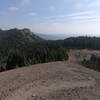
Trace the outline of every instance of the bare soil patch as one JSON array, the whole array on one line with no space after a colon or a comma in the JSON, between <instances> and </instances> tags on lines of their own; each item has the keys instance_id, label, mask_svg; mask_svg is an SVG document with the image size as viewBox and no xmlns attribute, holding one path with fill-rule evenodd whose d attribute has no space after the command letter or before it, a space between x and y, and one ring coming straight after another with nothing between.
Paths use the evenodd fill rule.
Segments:
<instances>
[{"instance_id":1,"label":"bare soil patch","mask_svg":"<svg viewBox=\"0 0 100 100\"><path fill-rule=\"evenodd\" d=\"M0 73L0 100L100 100L100 73L86 68L78 64L77 62L82 59L82 56L87 57L87 53L89 58L90 52L94 53L93 52L93 51L80 51L76 51L74 50L69 52L70 57L69 61L60 62L56 62L41 64L34 65L29 67L22 68L9 71ZM98 51L94 51L96 53L99 54L99 52ZM82 55L81 56L81 52L84 54Z\"/></svg>"}]
</instances>

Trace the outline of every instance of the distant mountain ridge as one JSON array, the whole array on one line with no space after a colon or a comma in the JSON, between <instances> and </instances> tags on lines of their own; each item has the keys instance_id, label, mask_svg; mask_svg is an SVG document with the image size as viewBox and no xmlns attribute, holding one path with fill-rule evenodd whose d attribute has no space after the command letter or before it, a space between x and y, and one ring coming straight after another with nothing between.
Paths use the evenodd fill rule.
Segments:
<instances>
[{"instance_id":1,"label":"distant mountain ridge","mask_svg":"<svg viewBox=\"0 0 100 100\"><path fill-rule=\"evenodd\" d=\"M46 40L63 40L70 37L75 37L80 35L76 34L70 34L72 33L68 34L70 33L63 34L65 33L59 34L47 34L39 33L35 33L36 35Z\"/></svg>"},{"instance_id":2,"label":"distant mountain ridge","mask_svg":"<svg viewBox=\"0 0 100 100\"><path fill-rule=\"evenodd\" d=\"M21 29L13 28L15 29L5 30L1 30L0 28L0 51L5 52L5 51L9 51L9 49L14 48L19 48L24 47L32 43L39 41L43 41L43 39L38 36L37 36L32 32L31 31L31 30L26 28L22 29Z\"/></svg>"},{"instance_id":3,"label":"distant mountain ridge","mask_svg":"<svg viewBox=\"0 0 100 100\"><path fill-rule=\"evenodd\" d=\"M90 49L99 49L100 51L100 37L83 37L85 36L80 37L74 36L76 37L70 37L70 34L66 34L65 37L63 34L63 37L66 38L61 40L62 35L59 35L59 39L56 37L56 40L55 40L55 36L57 36L58 35L53 35L52 34L52 39L47 39L46 36L43 40L43 37L38 34L40 33L34 33L32 32L28 29L27 28L23 29L18 29L14 28L16 29L5 30L1 30L0 28L0 55L4 54L7 55L10 49L20 49L27 52L32 51L33 53L32 49L39 48L54 47L52 48L61 47L69 49L87 49L85 48ZM45 41L47 40L53 40L55 41ZM48 38L50 38L49 34L48 36L47 34Z\"/></svg>"},{"instance_id":4,"label":"distant mountain ridge","mask_svg":"<svg viewBox=\"0 0 100 100\"><path fill-rule=\"evenodd\" d=\"M38 41L43 39L41 38L40 37L35 35L36 34L32 34L34 33L29 30L31 29L23 28L25 29L21 29L13 28L15 29L5 30L0 30L0 38L5 38L3 39L10 37L14 37L12 38L16 37L17 39L17 37L21 39L27 41L31 41L29 42L34 41L36 41L34 40Z\"/></svg>"}]
</instances>

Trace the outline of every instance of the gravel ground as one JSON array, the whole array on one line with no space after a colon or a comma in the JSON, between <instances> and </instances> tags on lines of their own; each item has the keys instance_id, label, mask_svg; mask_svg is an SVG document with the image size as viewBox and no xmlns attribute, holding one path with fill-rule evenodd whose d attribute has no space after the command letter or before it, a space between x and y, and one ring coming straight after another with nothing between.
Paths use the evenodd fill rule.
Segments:
<instances>
[{"instance_id":1,"label":"gravel ground","mask_svg":"<svg viewBox=\"0 0 100 100\"><path fill-rule=\"evenodd\" d=\"M72 52L71 50L69 61L60 62L56 62L41 64L35 65L28 67L21 68L9 71L3 72L0 73L0 100L100 100L100 73L86 68L78 64L75 60L76 59L73 52L73 56L72 54L71 56Z\"/></svg>"}]
</instances>

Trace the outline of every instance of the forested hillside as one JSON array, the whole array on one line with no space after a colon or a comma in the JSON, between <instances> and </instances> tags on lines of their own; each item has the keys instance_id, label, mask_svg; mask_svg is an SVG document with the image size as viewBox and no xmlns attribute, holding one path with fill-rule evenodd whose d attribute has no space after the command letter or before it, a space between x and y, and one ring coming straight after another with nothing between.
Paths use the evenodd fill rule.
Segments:
<instances>
[{"instance_id":1,"label":"forested hillside","mask_svg":"<svg viewBox=\"0 0 100 100\"><path fill-rule=\"evenodd\" d=\"M4 30L6 31L0 30L0 54L2 55L3 54L7 55L8 51L13 48L19 48L17 49L22 48L26 45L36 41L40 41L44 40L39 37L35 35L28 29L21 29L23 30L16 29L13 29L9 30Z\"/></svg>"},{"instance_id":2,"label":"forested hillside","mask_svg":"<svg viewBox=\"0 0 100 100\"><path fill-rule=\"evenodd\" d=\"M100 37L74 37L66 39L63 41L62 42L63 47L69 48L80 49L91 49L100 50Z\"/></svg>"},{"instance_id":3,"label":"forested hillside","mask_svg":"<svg viewBox=\"0 0 100 100\"><path fill-rule=\"evenodd\" d=\"M21 29L23 30L16 29L12 29L10 30L5 30L7 31L0 30L0 67L1 71L6 70L7 70L23 66L35 64L40 63L55 61L60 61L67 60L68 58L67 51L70 49L93 49L100 50L100 38L94 37L74 37L68 38L64 40L44 40L41 38L35 35L28 29Z\"/></svg>"},{"instance_id":4,"label":"forested hillside","mask_svg":"<svg viewBox=\"0 0 100 100\"><path fill-rule=\"evenodd\" d=\"M3 71L12 69L24 66L33 65L33 64L49 62L54 61L60 61L67 60L68 58L67 51L58 44L58 46L56 42L57 41L46 41L35 35L28 29L21 29L23 30L15 29L10 29L12 30L2 31L1 29L0 34L0 71Z\"/></svg>"}]
</instances>

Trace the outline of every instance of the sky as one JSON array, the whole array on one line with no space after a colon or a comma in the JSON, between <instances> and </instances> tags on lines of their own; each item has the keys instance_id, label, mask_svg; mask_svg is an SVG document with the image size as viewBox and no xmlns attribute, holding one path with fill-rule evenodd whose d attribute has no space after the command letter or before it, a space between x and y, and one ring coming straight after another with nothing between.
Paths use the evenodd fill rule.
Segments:
<instances>
[{"instance_id":1,"label":"sky","mask_svg":"<svg viewBox=\"0 0 100 100\"><path fill-rule=\"evenodd\" d=\"M17 28L29 28L34 32L50 34L56 34L61 33L65 34L70 33L76 33L82 35L92 35L99 36L100 34L100 0L0 0L0 28L4 29Z\"/></svg>"}]
</instances>

